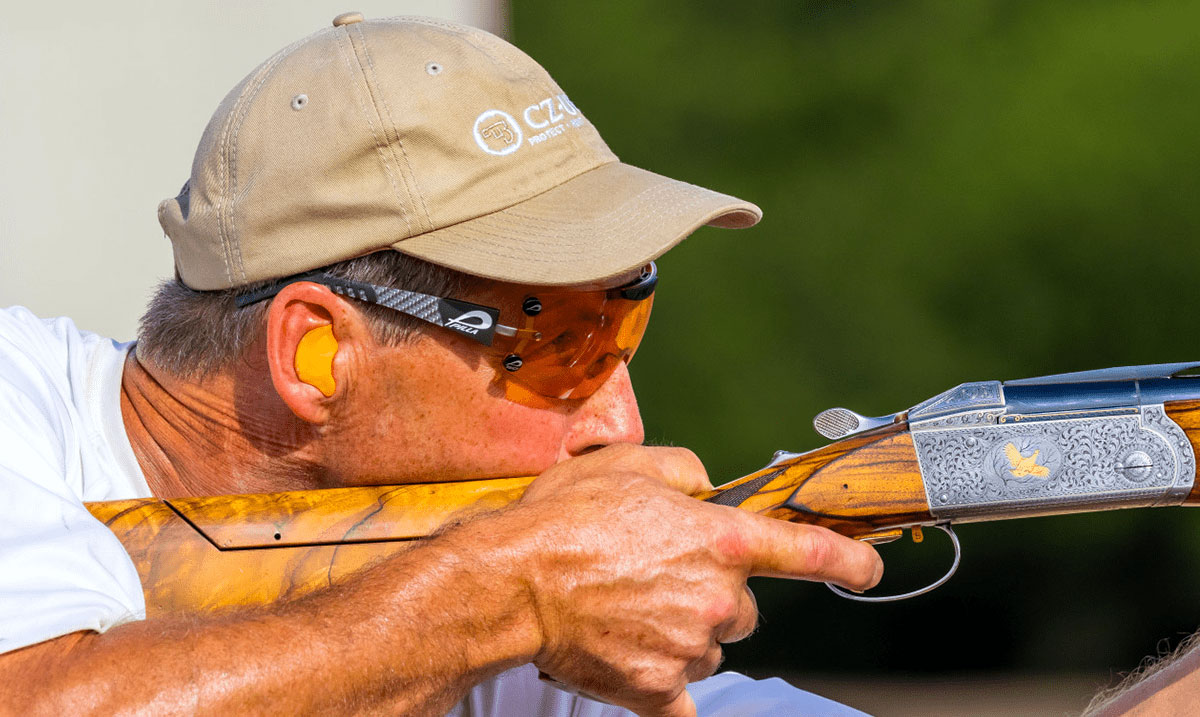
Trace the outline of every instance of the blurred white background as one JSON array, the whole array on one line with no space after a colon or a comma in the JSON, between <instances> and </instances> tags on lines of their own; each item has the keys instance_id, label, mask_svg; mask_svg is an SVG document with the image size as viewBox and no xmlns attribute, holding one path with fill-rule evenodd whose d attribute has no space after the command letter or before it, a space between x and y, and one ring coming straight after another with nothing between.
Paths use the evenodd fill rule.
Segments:
<instances>
[{"instance_id":1,"label":"blurred white background","mask_svg":"<svg viewBox=\"0 0 1200 717\"><path fill-rule=\"evenodd\" d=\"M506 35L505 0L398 0L394 1L266 0L179 2L69 0L49 8L39 3L7 4L0 27L0 307L21 303L42 316L71 315L80 327L123 340L132 339L144 304L155 283L173 273L172 253L155 217L158 201L175 195L188 177L195 148L213 109L235 84L276 50L325 26L339 13L357 9L369 18L411 14L443 17Z\"/></svg>"}]
</instances>

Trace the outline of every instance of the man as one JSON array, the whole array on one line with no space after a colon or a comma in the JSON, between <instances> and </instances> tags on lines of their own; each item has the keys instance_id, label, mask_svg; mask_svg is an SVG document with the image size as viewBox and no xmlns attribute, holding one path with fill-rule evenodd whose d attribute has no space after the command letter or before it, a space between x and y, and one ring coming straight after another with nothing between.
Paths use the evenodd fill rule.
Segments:
<instances>
[{"instance_id":1,"label":"man","mask_svg":"<svg viewBox=\"0 0 1200 717\"><path fill-rule=\"evenodd\" d=\"M652 261L700 225L749 226L760 218L754 205L622 165L557 85L528 56L488 34L435 21L367 21L352 13L267 60L224 99L202 137L188 184L158 212L175 252L176 280L165 283L150 304L135 349L79 332L68 320L41 322L19 308L0 314L0 429L5 450L0 457L0 664L6 713L377 712L424 714L618 714L618 708L545 686L530 663L561 682L642 715L734 714L839 711L838 706L784 686L725 675L684 688L714 672L724 643L747 636L757 616L744 580L752 574L823 580L860 590L876 583L882 568L872 548L815 527L788 524L687 497L711 486L694 454L678 448L646 448L626 365L642 334L656 280ZM539 474L518 505L447 528L440 536L316 594L261 609L145 619L138 577L114 536L89 517L81 502L155 495L167 497Z\"/></svg>"}]
</instances>

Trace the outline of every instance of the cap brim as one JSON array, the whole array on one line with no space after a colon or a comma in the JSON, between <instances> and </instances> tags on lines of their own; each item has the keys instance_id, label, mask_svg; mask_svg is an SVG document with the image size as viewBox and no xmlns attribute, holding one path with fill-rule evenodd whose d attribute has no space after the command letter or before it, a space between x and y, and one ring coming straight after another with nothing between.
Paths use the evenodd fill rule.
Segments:
<instances>
[{"instance_id":1,"label":"cap brim","mask_svg":"<svg viewBox=\"0 0 1200 717\"><path fill-rule=\"evenodd\" d=\"M763 212L754 204L614 161L586 172L558 186L512 207L397 242L392 248L412 256L467 273L508 282L549 285L568 285L595 282L618 276L657 258L703 225L742 229L757 224Z\"/></svg>"}]
</instances>

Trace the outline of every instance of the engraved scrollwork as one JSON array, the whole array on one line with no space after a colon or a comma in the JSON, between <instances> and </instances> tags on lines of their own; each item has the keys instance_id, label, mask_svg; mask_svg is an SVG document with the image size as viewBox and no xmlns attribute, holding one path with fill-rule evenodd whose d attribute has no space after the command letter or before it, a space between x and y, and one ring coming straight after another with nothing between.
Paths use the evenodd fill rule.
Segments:
<instances>
[{"instance_id":1,"label":"engraved scrollwork","mask_svg":"<svg viewBox=\"0 0 1200 717\"><path fill-rule=\"evenodd\" d=\"M1159 408L1148 407L1140 413L992 424L983 417L994 413L979 411L926 421L913 426L913 436L932 512L939 518L963 517L1001 511L1013 515L1043 512L1057 505L1100 504L1149 505L1192 485L1196 461L1181 429ZM1181 438L1188 450L1177 450Z\"/></svg>"},{"instance_id":2,"label":"engraved scrollwork","mask_svg":"<svg viewBox=\"0 0 1200 717\"><path fill-rule=\"evenodd\" d=\"M1181 501L1188 495L1194 484L1196 472L1196 459L1195 452L1183 429L1168 416L1163 405L1145 406L1141 411L1142 420L1145 427L1161 436L1176 458L1176 472L1173 483L1167 492L1166 502L1173 502L1172 497Z\"/></svg>"},{"instance_id":3,"label":"engraved scrollwork","mask_svg":"<svg viewBox=\"0 0 1200 717\"><path fill-rule=\"evenodd\" d=\"M996 423L1003 412L1002 410L993 410L991 411L975 411L955 414L940 418L922 420L912 426L914 431L923 431L941 427L964 427L980 425L988 425Z\"/></svg>"},{"instance_id":4,"label":"engraved scrollwork","mask_svg":"<svg viewBox=\"0 0 1200 717\"><path fill-rule=\"evenodd\" d=\"M1001 384L996 381L987 381L961 384L918 405L909 410L909 418L914 421L951 412L1003 406L1003 397Z\"/></svg>"}]
</instances>

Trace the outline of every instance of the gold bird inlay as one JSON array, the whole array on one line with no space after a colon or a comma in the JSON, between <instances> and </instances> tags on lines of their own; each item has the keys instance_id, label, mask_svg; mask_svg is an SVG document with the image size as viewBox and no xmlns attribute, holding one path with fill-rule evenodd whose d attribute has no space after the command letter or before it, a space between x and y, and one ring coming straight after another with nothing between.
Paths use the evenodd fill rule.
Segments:
<instances>
[{"instance_id":1,"label":"gold bird inlay","mask_svg":"<svg viewBox=\"0 0 1200 717\"><path fill-rule=\"evenodd\" d=\"M1038 477L1047 477L1050 471L1047 467L1038 465L1037 461L1040 451L1035 449L1029 457L1023 456L1014 443L1010 442L1005 447L1006 456L1011 465L1011 474L1017 478L1029 476Z\"/></svg>"}]
</instances>

